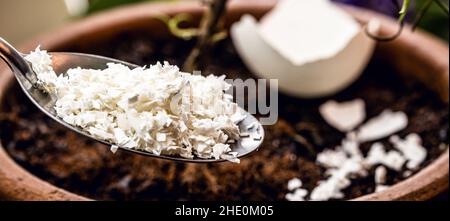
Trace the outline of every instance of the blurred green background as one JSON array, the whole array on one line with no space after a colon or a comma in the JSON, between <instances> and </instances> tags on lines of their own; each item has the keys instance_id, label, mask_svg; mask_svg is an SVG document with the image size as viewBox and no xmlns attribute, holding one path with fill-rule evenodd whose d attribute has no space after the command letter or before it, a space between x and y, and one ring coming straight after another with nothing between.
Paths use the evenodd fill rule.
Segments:
<instances>
[{"instance_id":1,"label":"blurred green background","mask_svg":"<svg viewBox=\"0 0 450 221\"><path fill-rule=\"evenodd\" d=\"M136 3L145 2L164 1L175 1L173 0L89 0L89 7L86 13L86 14L90 14L107 9L123 5Z\"/></svg>"},{"instance_id":2,"label":"blurred green background","mask_svg":"<svg viewBox=\"0 0 450 221\"><path fill-rule=\"evenodd\" d=\"M15 44L20 44L38 35L48 32L49 30L64 26L67 22L91 15L104 10L125 5L145 2L168 1L202 1L200 0L38 0L39 4L30 4L38 1L26 0L0 0L0 35ZM449 39L449 22L448 15L441 10L435 4L420 24L420 27L433 33L448 41ZM331 0L334 1L369 8L393 16L397 14L394 6L390 0ZM428 0L412 0L418 9ZM448 5L449 0L439 0ZM21 14L20 19L10 19L18 17L16 16ZM235 1L248 1L246 0L232 0Z\"/></svg>"},{"instance_id":3,"label":"blurred green background","mask_svg":"<svg viewBox=\"0 0 450 221\"><path fill-rule=\"evenodd\" d=\"M433 33L448 41L449 39L449 19L447 15L434 3L433 5L426 15L420 23L419 27L420 27ZM86 14L90 14L107 9L123 5L136 3L143 2L166 1L177 1L175 0L89 0L89 7ZM360 6L365 6L369 8L375 9L379 11L389 11L384 8L389 7L389 5L383 4L379 4L380 0L353 0L348 1L340 1L348 4L352 4ZM414 13L421 9L427 0L415 0L414 5L415 9L411 12ZM448 5L449 1L447 0L443 0L444 3ZM387 2L389 0L382 0Z\"/></svg>"},{"instance_id":4,"label":"blurred green background","mask_svg":"<svg viewBox=\"0 0 450 221\"><path fill-rule=\"evenodd\" d=\"M449 41L449 17L435 4L433 4L433 5L428 12L424 17L419 26L420 27L439 36L444 39L448 41ZM419 8L423 6L425 1L423 0L418 0L417 3L417 8ZM445 0L444 3L448 6L449 2L448 0Z\"/></svg>"}]
</instances>

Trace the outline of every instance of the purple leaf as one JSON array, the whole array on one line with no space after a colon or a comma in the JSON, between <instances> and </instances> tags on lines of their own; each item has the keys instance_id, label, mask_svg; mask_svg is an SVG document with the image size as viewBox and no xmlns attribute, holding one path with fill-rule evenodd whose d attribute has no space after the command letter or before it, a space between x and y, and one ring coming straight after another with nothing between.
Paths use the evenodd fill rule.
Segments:
<instances>
[{"instance_id":1,"label":"purple leaf","mask_svg":"<svg viewBox=\"0 0 450 221\"><path fill-rule=\"evenodd\" d=\"M355 6L367 8L376 11L390 16L397 17L399 13L396 6L394 5L392 1L388 0L333 0L331 1L342 3L353 5ZM400 5L403 1L399 1ZM410 10L414 9L413 8L412 6Z\"/></svg>"}]
</instances>

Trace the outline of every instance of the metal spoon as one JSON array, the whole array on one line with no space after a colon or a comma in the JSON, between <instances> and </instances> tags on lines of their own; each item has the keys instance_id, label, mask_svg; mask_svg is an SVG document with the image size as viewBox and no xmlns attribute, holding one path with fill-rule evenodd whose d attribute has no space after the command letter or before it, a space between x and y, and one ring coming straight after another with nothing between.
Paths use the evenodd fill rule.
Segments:
<instances>
[{"instance_id":1,"label":"metal spoon","mask_svg":"<svg viewBox=\"0 0 450 221\"><path fill-rule=\"evenodd\" d=\"M80 134L110 146L114 144L107 141L99 139L86 132L81 128L70 125L57 116L54 106L56 99L36 87L37 78L29 63L24 58L26 55L19 52L7 42L0 37L0 56L7 64L14 74L21 87L25 93L37 107L47 115L59 123L72 130ZM66 73L68 69L79 67L93 69L105 69L107 63L120 63L134 69L139 66L118 60L105 57L87 54L75 53L58 53L50 53L52 57L53 67L56 73ZM235 143L231 145L232 151L238 153L237 157L241 158L249 154L258 149L264 138L264 131L262 126L258 120L250 114L247 113L247 116L239 125L241 132L246 135L242 137ZM120 149L146 156L184 162L202 163L223 162L224 160L194 158L193 160L175 156L157 155L148 152L133 150L127 148L119 147Z\"/></svg>"}]
</instances>

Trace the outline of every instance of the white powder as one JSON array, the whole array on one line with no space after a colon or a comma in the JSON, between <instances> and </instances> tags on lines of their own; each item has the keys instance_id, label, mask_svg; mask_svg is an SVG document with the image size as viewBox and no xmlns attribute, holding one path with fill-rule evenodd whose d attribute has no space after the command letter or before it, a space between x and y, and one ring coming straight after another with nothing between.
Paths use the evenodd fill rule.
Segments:
<instances>
[{"instance_id":1,"label":"white powder","mask_svg":"<svg viewBox=\"0 0 450 221\"><path fill-rule=\"evenodd\" d=\"M236 104L232 102L232 96L226 95L224 91L228 90L231 85L224 81L225 76L217 77L211 75L206 77L180 72L176 66L156 64L147 68L139 68L131 69L123 65L111 63L103 70L97 70L77 68L71 69L64 74L57 76L53 70L51 56L38 48L26 57L32 66L38 77L38 83L43 89L57 97L57 101L54 107L59 117L71 125L80 127L95 137L115 144L111 150L117 150L116 146L148 152L158 155L177 155L185 158L226 159L235 162L239 161L227 142L238 139L240 132L237 125L239 120L245 117L239 110Z\"/></svg>"}]
</instances>

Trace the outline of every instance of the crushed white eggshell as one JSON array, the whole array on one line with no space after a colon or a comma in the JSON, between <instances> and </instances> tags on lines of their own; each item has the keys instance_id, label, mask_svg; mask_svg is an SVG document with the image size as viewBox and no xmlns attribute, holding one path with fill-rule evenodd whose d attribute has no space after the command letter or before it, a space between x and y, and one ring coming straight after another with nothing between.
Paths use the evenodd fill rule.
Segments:
<instances>
[{"instance_id":1,"label":"crushed white eggshell","mask_svg":"<svg viewBox=\"0 0 450 221\"><path fill-rule=\"evenodd\" d=\"M136 150L149 152L158 155L177 155L185 158L224 159L234 162L239 162L227 141L239 139L240 132L237 123L246 116L225 92L232 86L225 81L225 76L219 77L211 75L207 77L180 72L179 68L166 63L153 65L147 68L140 67L132 69L121 64L109 63L107 69L101 70L74 68L58 76L53 70L51 56L46 52L38 48L25 57L30 62L37 75L39 85L48 92L57 97L57 101L54 107L58 116L67 123L81 128L97 138L113 143L111 151L115 152L118 146Z\"/></svg>"},{"instance_id":2,"label":"crushed white eggshell","mask_svg":"<svg viewBox=\"0 0 450 221\"><path fill-rule=\"evenodd\" d=\"M298 178L294 178L288 181L288 186L287 186L289 191L292 191L301 187L302 187L302 181Z\"/></svg>"},{"instance_id":3,"label":"crushed white eggshell","mask_svg":"<svg viewBox=\"0 0 450 221\"><path fill-rule=\"evenodd\" d=\"M347 153L340 149L334 150L332 150L328 149L318 154L316 158L316 162L328 168L337 168L343 165L348 158Z\"/></svg>"},{"instance_id":4,"label":"crushed white eggshell","mask_svg":"<svg viewBox=\"0 0 450 221\"><path fill-rule=\"evenodd\" d=\"M387 168L400 172L406 163L408 170L403 173L404 177L412 175L411 169L417 169L425 159L427 154L426 148L422 147L419 135L415 134L410 134L403 140L396 136L391 136L390 141L398 151L394 150L386 151L382 143L373 143L366 157L363 156L360 147L360 143L382 139L402 130L407 126L408 120L406 114L399 112L395 113L387 109L379 116L371 120L364 125L357 131L349 131L339 146L334 149L327 149L317 155L316 162L326 168L326 174L328 178L319 182L318 186L312 190L308 200L321 201L333 199L341 199L345 197L343 190L351 185L353 179L367 176L370 169L376 166L375 170L374 179L376 186L375 192L380 192L385 190L391 186L385 185L387 178ZM338 105L335 102L330 105ZM289 195L289 199L295 196ZM363 121L364 117L360 120Z\"/></svg>"},{"instance_id":5,"label":"crushed white eggshell","mask_svg":"<svg viewBox=\"0 0 450 221\"><path fill-rule=\"evenodd\" d=\"M52 62L51 57L48 55L46 51L42 50L40 50L40 46L38 46L36 50L34 52L29 54L26 58L26 60L33 64L32 68L34 72L39 73L39 75L37 75L38 82L37 82L44 90L53 92L55 91L56 83L57 76L52 67L51 68Z\"/></svg>"},{"instance_id":6,"label":"crushed white eggshell","mask_svg":"<svg viewBox=\"0 0 450 221\"><path fill-rule=\"evenodd\" d=\"M302 181L298 178L294 178L288 181L288 190L291 191L295 191L292 193L287 193L285 196L286 200L291 201L305 201L305 197L307 196L308 192L307 190L301 188L302 186Z\"/></svg>"},{"instance_id":7,"label":"crushed white eggshell","mask_svg":"<svg viewBox=\"0 0 450 221\"><path fill-rule=\"evenodd\" d=\"M422 140L418 134L410 134L403 140L401 139L397 136L393 136L390 138L390 142L394 145L395 148L401 151L404 156L408 161L406 165L407 168L411 170L415 170L419 168L419 167L425 160L427 156L427 150L422 145Z\"/></svg>"},{"instance_id":8,"label":"crushed white eggshell","mask_svg":"<svg viewBox=\"0 0 450 221\"><path fill-rule=\"evenodd\" d=\"M305 197L307 196L308 192L307 190L299 188L300 189L296 189L293 193L287 193L285 196L286 200L291 201L305 201Z\"/></svg>"},{"instance_id":9,"label":"crushed white eggshell","mask_svg":"<svg viewBox=\"0 0 450 221\"><path fill-rule=\"evenodd\" d=\"M328 169L327 174L331 176L326 180L321 181L317 187L312 190L310 197L311 201L323 201L333 199L341 199L346 196L341 191L351 185L350 175L355 174L363 176L367 173L359 159L353 158L348 158L341 167L337 168Z\"/></svg>"},{"instance_id":10,"label":"crushed white eggshell","mask_svg":"<svg viewBox=\"0 0 450 221\"><path fill-rule=\"evenodd\" d=\"M374 141L388 137L406 128L408 124L408 118L406 114L402 112L393 112L390 110L385 110L378 116L370 120L366 123L360 127L356 134L358 142L367 142Z\"/></svg>"},{"instance_id":11,"label":"crushed white eggshell","mask_svg":"<svg viewBox=\"0 0 450 221\"><path fill-rule=\"evenodd\" d=\"M328 124L332 126L342 132L347 132L351 131L363 122L366 117L365 102L361 99L356 99L356 100L345 102L339 103L335 101L329 101L325 103L319 107L319 111Z\"/></svg>"},{"instance_id":12,"label":"crushed white eggshell","mask_svg":"<svg viewBox=\"0 0 450 221\"><path fill-rule=\"evenodd\" d=\"M316 161L320 164L328 168L326 173L330 177L326 180L320 181L319 185L311 191L310 199L314 201L321 201L333 199L340 199L345 197L341 191L351 185L350 175L354 175L362 177L367 176L367 171L364 167L362 155L359 150L359 144L353 140L351 136L349 136L343 140L341 145L334 150L326 150L323 152L318 154Z\"/></svg>"},{"instance_id":13,"label":"crushed white eggshell","mask_svg":"<svg viewBox=\"0 0 450 221\"><path fill-rule=\"evenodd\" d=\"M341 146L336 147L334 150L330 149L325 150L317 155L316 162L328 168L337 168L341 167L350 159L357 160L359 161L363 159L363 156L359 148L359 143L354 140L351 135L350 135L341 142Z\"/></svg>"},{"instance_id":14,"label":"crushed white eggshell","mask_svg":"<svg viewBox=\"0 0 450 221\"><path fill-rule=\"evenodd\" d=\"M387 169L383 166L378 166L375 170L375 175L374 179L376 184L381 185L386 183Z\"/></svg>"},{"instance_id":15,"label":"crushed white eggshell","mask_svg":"<svg viewBox=\"0 0 450 221\"><path fill-rule=\"evenodd\" d=\"M384 147L381 143L376 143L372 145L370 150L367 156L364 161L365 165L371 167L380 164L392 169L396 171L401 171L401 170L406 162L406 160L404 156L400 153L396 151L392 150L388 152L387 153Z\"/></svg>"},{"instance_id":16,"label":"crushed white eggshell","mask_svg":"<svg viewBox=\"0 0 450 221\"><path fill-rule=\"evenodd\" d=\"M341 145L341 146L346 153L352 158L360 159L361 160L363 159L363 155L360 149L360 143L357 141L355 135L354 137L354 133L351 133L347 134L346 138L342 140Z\"/></svg>"},{"instance_id":17,"label":"crushed white eggshell","mask_svg":"<svg viewBox=\"0 0 450 221\"><path fill-rule=\"evenodd\" d=\"M111 145L110 150L114 155L118 150L120 148L116 145Z\"/></svg>"}]
</instances>

